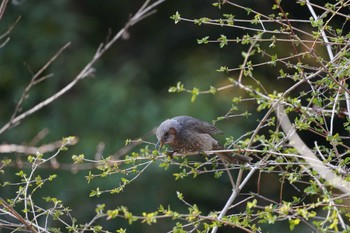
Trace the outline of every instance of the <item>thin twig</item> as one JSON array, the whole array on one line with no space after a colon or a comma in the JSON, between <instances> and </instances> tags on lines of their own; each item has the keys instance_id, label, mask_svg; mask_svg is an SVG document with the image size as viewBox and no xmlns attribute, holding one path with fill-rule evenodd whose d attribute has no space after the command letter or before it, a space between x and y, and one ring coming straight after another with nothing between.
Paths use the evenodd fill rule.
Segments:
<instances>
[{"instance_id":1,"label":"thin twig","mask_svg":"<svg viewBox=\"0 0 350 233\"><path fill-rule=\"evenodd\" d=\"M0 6L0 22L4 14L6 7L8 3L8 0L3 0Z\"/></svg>"}]
</instances>

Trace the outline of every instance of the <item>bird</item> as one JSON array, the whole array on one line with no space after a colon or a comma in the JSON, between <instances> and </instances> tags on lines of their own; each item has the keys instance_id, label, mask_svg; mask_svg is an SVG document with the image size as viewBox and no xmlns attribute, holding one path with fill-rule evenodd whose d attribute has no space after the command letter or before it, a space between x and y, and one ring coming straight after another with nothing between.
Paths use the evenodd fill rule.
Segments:
<instances>
[{"instance_id":1,"label":"bird","mask_svg":"<svg viewBox=\"0 0 350 233\"><path fill-rule=\"evenodd\" d=\"M224 149L213 136L216 134L221 134L223 132L210 123L206 122L190 116L177 116L170 119L163 121L159 126L156 131L156 136L158 140L156 144L156 148L159 147L159 150L166 144L170 146L173 150L173 152L179 153L198 152L200 153L205 151L216 150L220 150ZM235 164L240 163L244 164L250 162L251 158L249 157L237 154L233 156L227 152L221 152L217 154L220 159L226 162Z\"/></svg>"}]
</instances>

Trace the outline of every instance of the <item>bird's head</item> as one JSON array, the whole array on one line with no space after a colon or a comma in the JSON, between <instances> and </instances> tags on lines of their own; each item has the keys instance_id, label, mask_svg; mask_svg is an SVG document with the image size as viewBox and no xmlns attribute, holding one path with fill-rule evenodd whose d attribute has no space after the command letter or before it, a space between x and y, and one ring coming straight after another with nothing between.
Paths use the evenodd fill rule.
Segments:
<instances>
[{"instance_id":1,"label":"bird's head","mask_svg":"<svg viewBox=\"0 0 350 233\"><path fill-rule=\"evenodd\" d=\"M181 129L181 124L176 120L172 119L168 119L161 123L159 127L157 129L156 134L158 141L156 145L156 149L158 146L160 150L162 148L164 144L169 144L170 146L176 143L176 138Z\"/></svg>"}]
</instances>

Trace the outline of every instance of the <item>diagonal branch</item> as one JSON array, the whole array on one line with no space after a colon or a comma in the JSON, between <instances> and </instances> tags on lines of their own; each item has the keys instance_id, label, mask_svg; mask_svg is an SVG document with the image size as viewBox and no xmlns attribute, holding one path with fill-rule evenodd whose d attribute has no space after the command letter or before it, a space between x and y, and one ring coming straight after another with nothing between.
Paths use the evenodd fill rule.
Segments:
<instances>
[{"instance_id":1,"label":"diagonal branch","mask_svg":"<svg viewBox=\"0 0 350 233\"><path fill-rule=\"evenodd\" d=\"M311 168L315 170L319 175L321 177L325 179L329 184L345 193L350 193L350 183L334 173L334 172L319 160L313 152L307 146L302 140L296 132L296 129L292 125L286 113L281 104L277 103L275 106L276 115L279 121L280 121L281 127L284 132L287 136L291 144L305 160Z\"/></svg>"},{"instance_id":2,"label":"diagonal branch","mask_svg":"<svg viewBox=\"0 0 350 233\"><path fill-rule=\"evenodd\" d=\"M4 15L5 10L8 3L8 0L3 0L0 6L0 20L1 20L3 15Z\"/></svg>"},{"instance_id":3,"label":"diagonal branch","mask_svg":"<svg viewBox=\"0 0 350 233\"><path fill-rule=\"evenodd\" d=\"M154 8L166 0L159 0L149 5L150 0L146 0L142 7L140 8L134 16L130 18L123 28L108 42L105 45L103 44L100 45L92 59L86 65L76 77L67 85L59 91L43 101L39 103L30 109L23 113L15 117L10 119L9 122L4 125L0 130L0 135L7 130L12 126L18 124L22 120L26 118L36 112L40 110L62 96L72 88L81 80L86 77L90 75L94 72L94 68L92 67L98 60L117 40L121 38L124 33L131 27L141 20L143 19L151 13L153 13Z\"/></svg>"},{"instance_id":4,"label":"diagonal branch","mask_svg":"<svg viewBox=\"0 0 350 233\"><path fill-rule=\"evenodd\" d=\"M34 228L32 224L27 220L22 217L15 209L2 198L0 198L0 206L3 206L4 212L9 214L11 216L15 218L20 222L23 224L24 228L28 229L30 232L35 233L37 232Z\"/></svg>"}]
</instances>

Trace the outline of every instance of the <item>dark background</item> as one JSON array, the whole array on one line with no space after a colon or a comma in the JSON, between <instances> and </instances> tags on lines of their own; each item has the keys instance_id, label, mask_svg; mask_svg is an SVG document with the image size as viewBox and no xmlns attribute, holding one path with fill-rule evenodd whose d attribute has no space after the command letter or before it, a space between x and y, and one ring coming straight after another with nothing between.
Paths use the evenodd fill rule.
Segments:
<instances>
[{"instance_id":1,"label":"dark background","mask_svg":"<svg viewBox=\"0 0 350 233\"><path fill-rule=\"evenodd\" d=\"M219 44L198 45L197 40L209 35L213 40L223 34L232 39L251 32L235 29L230 29L211 26L200 26L184 22L176 24L169 18L177 11L185 18L209 17L218 18L224 13L233 13L238 18L249 18L245 12L225 5L221 11L211 6L212 1L192 0L165 1L156 13L130 29L128 39L119 41L97 62L95 77L82 80L70 91L52 104L22 121L20 125L9 130L0 136L0 143L27 144L40 131L46 128L50 132L39 144L44 144L72 135L79 137L79 143L57 157L60 162L70 163L72 155L84 153L86 158L94 159L98 142L105 142L104 158L124 147L126 139L142 138L147 141L156 142L156 137L149 132L163 120L176 115L189 115L208 121L225 114L230 108L232 98L246 94L239 89L231 89L212 95L200 95L193 104L188 94L170 94L168 88L180 81L188 88L197 87L206 91L212 85L218 87L228 84L227 77L237 77L240 72L220 73L216 71L220 66L237 67L243 62L242 51L246 51L248 47L232 43L220 50ZM53 72L54 76L32 88L23 106L24 111L52 95L71 81L91 58L100 43L105 41L109 33L113 34L123 27L130 15L138 9L143 1L125 1L59 0L55 1L24 0L10 3L1 22L0 33L4 32L20 15L21 19L12 32L10 42L0 50L0 127L9 120L17 102L33 74L40 69L59 48L70 41L72 45L46 70L45 75ZM119 195L105 194L98 198L89 198L90 189L108 189L118 186L120 175L95 180L89 185L84 177L88 174L88 170L75 173L68 171L40 169L39 173L45 176L54 172L59 177L39 191L41 196L52 196L60 199L73 210L72 215L81 223L88 222L95 214L94 210L97 203L107 203L109 210L125 204L136 215L142 215L142 211L154 211L162 204L183 212L187 207L176 198L176 191L182 192L187 202L197 203L204 214L222 209L231 192L231 187L226 175L216 181L211 174L177 181L171 174L180 168L173 167L166 171L154 164ZM255 113L250 117L244 117L218 122L217 127L225 131L225 135L217 138L222 142L229 136L238 137L244 133L255 128L260 113L255 112L256 105L242 105L241 113L247 110ZM125 226L133 232L165 232L170 230L172 225L167 219L153 226L137 223L131 226L121 219L105 222L111 231ZM275 86L275 70L264 69L261 73L258 68L256 76L270 90L284 86ZM278 177L266 175L261 182L268 182L269 188L261 194L271 198L278 198L279 190ZM271 6L260 1L244 1L244 4L265 13L270 13ZM0 179L15 182L20 178L12 176L19 168L9 168ZM0 188L2 197L12 197L14 189ZM242 192L256 191L256 178ZM288 230L289 226L269 225L270 232L280 229ZM1 157L25 159L22 155L9 154ZM301 15L305 13L300 7L288 10ZM233 211L237 213L245 210L243 206ZM278 50L287 50L283 46Z\"/></svg>"}]
</instances>

